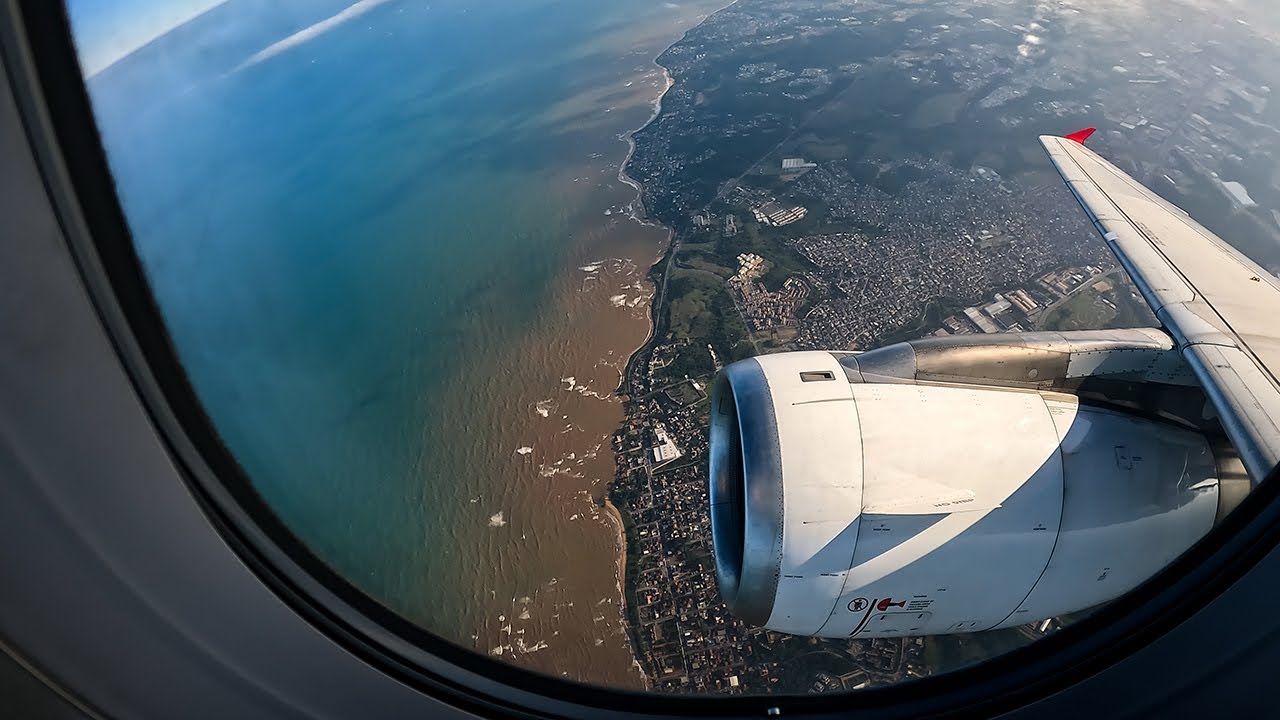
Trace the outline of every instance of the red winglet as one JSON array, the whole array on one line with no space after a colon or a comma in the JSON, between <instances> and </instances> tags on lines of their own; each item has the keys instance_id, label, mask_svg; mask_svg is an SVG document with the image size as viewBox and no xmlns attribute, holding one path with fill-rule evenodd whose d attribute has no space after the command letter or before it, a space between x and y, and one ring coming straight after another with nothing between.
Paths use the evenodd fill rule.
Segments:
<instances>
[{"instance_id":1,"label":"red winglet","mask_svg":"<svg viewBox=\"0 0 1280 720\"><path fill-rule=\"evenodd\" d=\"M1090 136L1096 132L1096 128L1090 127L1064 136L1064 139L1076 142L1083 145L1084 143Z\"/></svg>"}]
</instances>

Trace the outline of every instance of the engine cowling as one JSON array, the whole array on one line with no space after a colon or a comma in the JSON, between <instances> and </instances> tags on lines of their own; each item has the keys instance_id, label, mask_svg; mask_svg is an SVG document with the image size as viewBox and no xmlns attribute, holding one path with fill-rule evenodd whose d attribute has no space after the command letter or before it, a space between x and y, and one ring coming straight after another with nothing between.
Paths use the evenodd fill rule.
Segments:
<instances>
[{"instance_id":1,"label":"engine cowling","mask_svg":"<svg viewBox=\"0 0 1280 720\"><path fill-rule=\"evenodd\" d=\"M732 612L748 622L786 633L830 637L948 634L1010 627L1092 607L1131 590L1208 533L1220 511L1219 476L1238 473L1237 463L1216 456L1206 435L1173 424L1082 403L1075 395L1035 389L909 382L857 382L834 353L798 352L751 358L724 368L711 393L710 507L719 591Z\"/></svg>"}]
</instances>

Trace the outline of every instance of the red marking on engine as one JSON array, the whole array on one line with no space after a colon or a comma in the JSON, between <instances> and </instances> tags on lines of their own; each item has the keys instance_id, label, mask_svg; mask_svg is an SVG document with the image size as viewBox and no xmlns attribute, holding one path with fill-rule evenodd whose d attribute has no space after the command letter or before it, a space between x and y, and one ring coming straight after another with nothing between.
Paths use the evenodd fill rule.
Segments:
<instances>
[{"instance_id":1,"label":"red marking on engine","mask_svg":"<svg viewBox=\"0 0 1280 720\"><path fill-rule=\"evenodd\" d=\"M886 612L891 607L905 607L906 601L892 602L891 598L887 598L880 601L876 607L879 612Z\"/></svg>"}]
</instances>

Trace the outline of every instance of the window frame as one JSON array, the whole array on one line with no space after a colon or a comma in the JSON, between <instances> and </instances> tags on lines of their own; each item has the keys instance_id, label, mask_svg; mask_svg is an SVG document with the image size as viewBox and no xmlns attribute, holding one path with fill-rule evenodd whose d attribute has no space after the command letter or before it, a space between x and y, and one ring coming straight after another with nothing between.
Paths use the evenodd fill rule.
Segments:
<instances>
[{"instance_id":1,"label":"window frame","mask_svg":"<svg viewBox=\"0 0 1280 720\"><path fill-rule=\"evenodd\" d=\"M18 99L28 137L82 280L137 393L190 492L220 535L253 574L304 619L347 652L422 693L469 712L487 716L596 718L765 716L776 707L783 716L834 717L857 711L877 718L1006 713L1047 698L1115 666L1161 638L1217 598L1280 544L1280 485L1273 474L1203 540L1143 585L1075 624L1034 643L967 668L898 685L829 696L708 696L651 694L584 685L534 673L454 645L400 617L354 587L300 542L270 509L219 437L178 359L130 236L84 84L64 6L35 0L15 0L0 8L0 36L7 74Z\"/></svg>"}]
</instances>

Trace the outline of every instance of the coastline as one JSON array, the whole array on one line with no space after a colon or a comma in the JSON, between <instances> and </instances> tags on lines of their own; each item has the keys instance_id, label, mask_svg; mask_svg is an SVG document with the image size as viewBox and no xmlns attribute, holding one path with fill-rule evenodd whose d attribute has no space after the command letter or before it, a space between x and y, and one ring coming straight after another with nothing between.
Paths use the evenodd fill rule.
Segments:
<instances>
[{"instance_id":1,"label":"coastline","mask_svg":"<svg viewBox=\"0 0 1280 720\"><path fill-rule=\"evenodd\" d=\"M632 609L632 603L628 602L626 587L627 575L626 575L629 546L627 539L627 519L607 495L603 502L606 514L617 531L616 546L618 552L616 566L616 572L617 588L620 600L620 609L622 616L629 627L630 621L626 619L628 611ZM644 690L648 691L652 689L650 685L650 678L639 658L634 652L635 648L632 640L633 665L641 677ZM628 634L630 642L630 632Z\"/></svg>"},{"instance_id":2,"label":"coastline","mask_svg":"<svg viewBox=\"0 0 1280 720\"><path fill-rule=\"evenodd\" d=\"M614 391L615 396L624 395L634 360L652 343L656 334L657 317L655 313L658 303L654 270L663 260L674 241L674 230L646 217L643 198L643 185L628 174L627 170L636 150L635 135L653 123L661 114L663 99L674 84L674 79L667 68L658 62L659 58L684 39L687 31L680 38L666 47L651 60L663 71L664 86L652 103L652 112L645 122L621 137L627 142L628 150L618 170L617 179L635 191L636 195L627 208L628 218L642 225L662 228L666 235L659 252L643 275L654 291L649 304L647 336L628 354L626 361L619 370L618 384ZM630 530L629 515L624 515L612 500L612 478L606 489L603 506L616 531L616 573L619 607L631 649L633 666L639 675L645 691L651 690L651 679L637 651L638 645L634 636L635 625L629 614L638 610L633 603L628 602L629 568L628 560L629 548L627 537ZM616 472L617 456L611 451ZM627 418L624 408L623 424Z\"/></svg>"},{"instance_id":3,"label":"coastline","mask_svg":"<svg viewBox=\"0 0 1280 720\"><path fill-rule=\"evenodd\" d=\"M549 675L627 688L651 684L651 657L637 657L627 618L641 608L633 590L643 548L634 531L635 509L607 492L617 469L609 440L628 416L617 388L635 388L623 368L664 336L665 319L655 327L654 278L661 282L665 250L678 241L643 194L659 186L629 177L630 162L642 162L639 131L652 132L676 103L677 53L728 0L700 0L696 4L569 6L538 37L537 63L522 63L523 43L506 43L492 52L461 55L463 73L421 63L329 64L306 72L349 72L390 84L391 92L369 92L370 103L346 103L342 94L324 93L332 118L277 109L243 132L255 141L227 154L227 165L255 181L240 184L222 201L246 212L218 215L211 226L240 245L184 248L174 263L208 262L218 273L241 273L230 247L261 254L265 272L285 248L251 219L295 201L293 174L311 169L310 139L362 181L353 187L312 183L298 199L319 209L298 217L324 231L361 232L381 241L309 267L290 290L322 309L336 286L361 298L296 329L323 347L348 347L353 322L364 340L305 377L281 363L280 393L254 406L256 426L239 438L286 522L328 561L385 604L457 645ZM245 319L244 336L265 350L290 352L278 329L299 319L288 313L257 314L251 301L227 303L211 279L190 309L193 328L232 310ZM313 474L274 461L291 443L306 444L310 435L332 438ZM207 120L197 95L172 105L174 116L202 121L154 128L157 140L181 142ZM181 210L186 190L171 183L174 202L156 206L151 232L202 220ZM450 149L435 141L436 132L447 139L457 132L478 161L449 166L421 161ZM420 20L397 19L396 37L435 39L440 19L423 7ZM486 34L525 38L528 30L502 13L480 26ZM236 75L246 93L277 82L275 71ZM217 362L206 364L216 381L243 387L244 376ZM110 116L124 141L139 136L126 107ZM216 359L217 335L191 331L202 357ZM379 59L412 48L398 42L366 42ZM289 410L286 400L308 410L303 425L273 422ZM281 124L296 120L298 148L276 140ZM183 172L182 164L163 163L146 182ZM257 174L263 146L281 155ZM401 307L407 322L391 322L383 303ZM325 202L341 188L360 203ZM331 370L341 383L313 381ZM360 131L339 134L330 119ZM323 52L350 49L335 39ZM167 291L185 299L181 282ZM477 22L458 15L461 30Z\"/></svg>"},{"instance_id":4,"label":"coastline","mask_svg":"<svg viewBox=\"0 0 1280 720\"><path fill-rule=\"evenodd\" d=\"M634 361L652 342L656 334L658 308L662 299L658 294L658 275L654 270L665 261L674 245L675 237L674 229L648 217L643 198L644 185L629 175L627 170L636 150L635 135L643 131L661 116L663 100L675 83L669 68L661 64L661 58L687 38L688 34L719 13L737 4L740 0L733 0L709 13L696 25L688 29L676 40L667 46L650 61L662 71L665 83L662 90L652 103L652 112L649 118L638 127L621 136L628 143L628 151L618 170L618 180L636 190L637 196L628 207L628 217L643 225L663 228L666 234L666 242L645 273L645 277L654 287L655 292L649 308L649 331L644 341L632 351L623 367L616 394L622 394Z\"/></svg>"},{"instance_id":5,"label":"coastline","mask_svg":"<svg viewBox=\"0 0 1280 720\"><path fill-rule=\"evenodd\" d=\"M574 243L555 293L558 310L523 343L512 345L511 374L505 376L522 388L516 396L494 389L516 415L492 425L504 429L495 436L499 449L485 454L527 482L515 482L497 498L479 486L467 494L482 533L480 545L503 543L502 561L511 568L502 578L474 580L489 590L484 615L476 614L469 637L475 649L544 673L596 684L640 690L656 688L656 670L639 636L641 606L636 593L641 548L631 509L612 492L624 454L611 442L632 412L625 391L636 386L627 372L662 335L663 322L656 323L654 293L662 287L662 263L677 237L670 226L646 215L647 188L627 173L643 154L639 134L661 118L677 79L660 61L724 4L726 0L702 0L680 12L655 11L658 23L640 26L629 52L618 56L617 73L607 73L599 87L568 97L552 119L600 109L602 96L616 102L605 113L618 110L583 149L589 160L567 164L557 176L583 204L581 218L571 218L564 229ZM526 517L513 509L547 502L552 513ZM454 416L461 416L465 399L460 392ZM589 337L576 337L583 327L597 328ZM623 103L602 92L625 93ZM626 40L607 45L627 49Z\"/></svg>"},{"instance_id":6,"label":"coastline","mask_svg":"<svg viewBox=\"0 0 1280 720\"><path fill-rule=\"evenodd\" d=\"M657 61L673 47L684 39L683 35L680 39L668 46L652 60L653 64L660 68L664 77L664 87L651 104L652 112L649 118L638 127L624 134L623 138L628 144L628 151L618 170L618 179L634 189L637 193L636 200L639 204L640 212L637 213L635 203L629 208L629 216L636 221L646 225L659 225L644 216L642 195L643 185L628 174L626 170L633 157L636 147L634 136L645 129L660 116L662 108L662 102L666 95L674 84L674 79L667 68Z\"/></svg>"},{"instance_id":7,"label":"coastline","mask_svg":"<svg viewBox=\"0 0 1280 720\"><path fill-rule=\"evenodd\" d=\"M666 236L658 254L649 265L643 277L653 286L654 294L650 300L648 330L645 339L629 353L619 373L619 382L614 394L623 394L634 358L646 349L655 337L656 321L655 309L658 305L657 288L653 269L662 263L675 238L672 228L646 217L643 196L644 186L626 172L636 150L635 135L642 131L655 121L661 113L662 100L674 84L674 80L667 68L658 63L658 59L679 42L683 40L683 36L656 56L652 62L663 70L665 82L664 88L652 104L653 112L641 126L625 134L624 138L628 144L628 152L618 170L618 179L636 191L636 198L628 205L628 217L641 225L661 228Z\"/></svg>"},{"instance_id":8,"label":"coastline","mask_svg":"<svg viewBox=\"0 0 1280 720\"><path fill-rule=\"evenodd\" d=\"M628 151L618 170L617 179L636 190L636 197L628 207L628 218L644 225L660 227L665 231L665 242L643 276L653 289L648 314L648 332L645 338L628 356L622 367L615 395L629 395L629 384L636 360L651 346L657 336L660 309L665 299L664 270L658 269L669 261L676 246L675 229L648 217L644 202L644 186L627 172L636 151L635 136L646 129L661 116L664 99L676 82L669 68L660 62L661 58L687 38L689 33L720 12L737 4L738 0L732 0L723 6L709 13L653 58L651 62L662 70L665 85L652 103L653 112L645 122L623 136L628 145ZM646 689L650 688L651 679L640 656L636 633L638 629L638 614L634 620L630 614L639 610L628 602L628 589L635 578L630 575L628 534L633 531L629 514L624 513L613 503L613 483L611 479L605 494L604 505L612 521L616 523L618 556L617 562L618 588L622 613L636 668L641 675ZM624 403L624 426L626 421L626 412ZM615 474L617 458L615 453Z\"/></svg>"}]
</instances>

